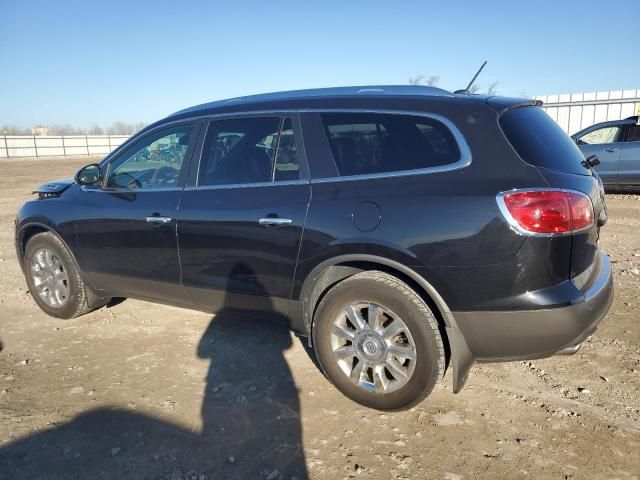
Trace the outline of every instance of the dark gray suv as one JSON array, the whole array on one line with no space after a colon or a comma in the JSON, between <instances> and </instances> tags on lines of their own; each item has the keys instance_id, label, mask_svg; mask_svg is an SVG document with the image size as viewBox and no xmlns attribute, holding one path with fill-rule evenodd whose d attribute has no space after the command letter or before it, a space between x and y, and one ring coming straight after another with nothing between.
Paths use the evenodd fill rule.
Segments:
<instances>
[{"instance_id":1,"label":"dark gray suv","mask_svg":"<svg viewBox=\"0 0 640 480\"><path fill-rule=\"evenodd\" d=\"M611 264L598 247L599 231L607 219L602 186L574 142L543 112L536 101L451 93L429 87L350 87L260 95L206 104L178 112L144 129L98 164L83 167L74 179L55 181L38 188L39 198L22 205L16 221L16 249L33 298L46 313L61 318L75 317L105 304L112 297L132 297L208 311L242 310L283 321L312 345L325 374L344 394L365 405L382 409L408 408L428 395L450 365L453 369L453 392L461 390L473 363L537 358L576 351L605 315L613 298Z\"/></svg>"}]
</instances>

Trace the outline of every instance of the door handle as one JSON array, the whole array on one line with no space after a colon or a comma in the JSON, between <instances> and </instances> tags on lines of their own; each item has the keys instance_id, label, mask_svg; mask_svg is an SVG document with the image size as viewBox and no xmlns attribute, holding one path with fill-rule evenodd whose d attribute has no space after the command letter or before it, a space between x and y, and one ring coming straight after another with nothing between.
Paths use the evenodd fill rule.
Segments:
<instances>
[{"instance_id":1,"label":"door handle","mask_svg":"<svg viewBox=\"0 0 640 480\"><path fill-rule=\"evenodd\" d=\"M263 217L258 220L258 224L265 226L278 226L290 224L292 223L292 219L287 218L273 217Z\"/></svg>"},{"instance_id":2,"label":"door handle","mask_svg":"<svg viewBox=\"0 0 640 480\"><path fill-rule=\"evenodd\" d=\"M605 148L605 152L612 153L620 150L619 148L611 147L607 148Z\"/></svg>"},{"instance_id":3,"label":"door handle","mask_svg":"<svg viewBox=\"0 0 640 480\"><path fill-rule=\"evenodd\" d=\"M146 223L162 224L166 224L172 222L172 218L168 217L156 216L149 216L151 217L146 217Z\"/></svg>"}]
</instances>

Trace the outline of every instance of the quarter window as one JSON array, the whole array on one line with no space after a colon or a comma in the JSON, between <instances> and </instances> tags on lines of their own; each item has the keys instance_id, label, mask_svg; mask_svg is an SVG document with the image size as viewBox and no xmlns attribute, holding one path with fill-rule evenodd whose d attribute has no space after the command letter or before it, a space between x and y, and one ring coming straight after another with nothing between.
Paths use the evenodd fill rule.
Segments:
<instances>
[{"instance_id":1,"label":"quarter window","mask_svg":"<svg viewBox=\"0 0 640 480\"><path fill-rule=\"evenodd\" d=\"M141 140L110 166L110 171L106 185L112 188L149 189L172 187L177 186L179 176L191 139L194 129L193 125L184 125L160 131Z\"/></svg>"},{"instance_id":2,"label":"quarter window","mask_svg":"<svg viewBox=\"0 0 640 480\"><path fill-rule=\"evenodd\" d=\"M435 167L455 163L462 157L453 135L448 128L439 121L425 117L408 115L365 113L327 113L321 115L324 126L340 176L382 173Z\"/></svg>"},{"instance_id":3,"label":"quarter window","mask_svg":"<svg viewBox=\"0 0 640 480\"><path fill-rule=\"evenodd\" d=\"M248 118L211 121L205 142L200 169L198 184L202 186L210 186L269 182L283 180L294 180L299 179L298 159L291 118L271 117L253 117Z\"/></svg>"}]
</instances>

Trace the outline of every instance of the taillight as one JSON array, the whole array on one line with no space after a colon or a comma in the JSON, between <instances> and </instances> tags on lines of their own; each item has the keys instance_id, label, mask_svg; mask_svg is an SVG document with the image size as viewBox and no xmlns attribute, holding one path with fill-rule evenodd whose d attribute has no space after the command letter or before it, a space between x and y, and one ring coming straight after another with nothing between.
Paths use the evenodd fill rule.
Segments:
<instances>
[{"instance_id":1,"label":"taillight","mask_svg":"<svg viewBox=\"0 0 640 480\"><path fill-rule=\"evenodd\" d=\"M521 191L506 192L498 195L498 202L507 220L519 231L526 234L538 234L547 235L571 233L591 227L594 223L594 212L590 197L577 192L558 190L539 190Z\"/></svg>"}]
</instances>

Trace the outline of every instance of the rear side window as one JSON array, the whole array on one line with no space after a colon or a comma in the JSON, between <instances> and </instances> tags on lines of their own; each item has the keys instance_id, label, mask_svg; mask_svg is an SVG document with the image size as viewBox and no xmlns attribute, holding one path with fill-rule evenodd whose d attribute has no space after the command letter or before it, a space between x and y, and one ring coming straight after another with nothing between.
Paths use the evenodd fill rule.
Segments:
<instances>
[{"instance_id":1,"label":"rear side window","mask_svg":"<svg viewBox=\"0 0 640 480\"><path fill-rule=\"evenodd\" d=\"M574 174L591 175L590 171L581 164L585 157L574 142L541 108L534 106L526 106L510 109L500 117L500 125L507 139L522 159L530 165Z\"/></svg>"},{"instance_id":2,"label":"rear side window","mask_svg":"<svg viewBox=\"0 0 640 480\"><path fill-rule=\"evenodd\" d=\"M630 125L629 128L629 133L628 142L640 142L640 125Z\"/></svg>"},{"instance_id":3,"label":"rear side window","mask_svg":"<svg viewBox=\"0 0 640 480\"><path fill-rule=\"evenodd\" d=\"M408 115L367 113L326 113L321 116L339 174L343 176L392 172L443 166L457 162L462 157L456 141L449 129L439 121L425 117Z\"/></svg>"}]
</instances>

